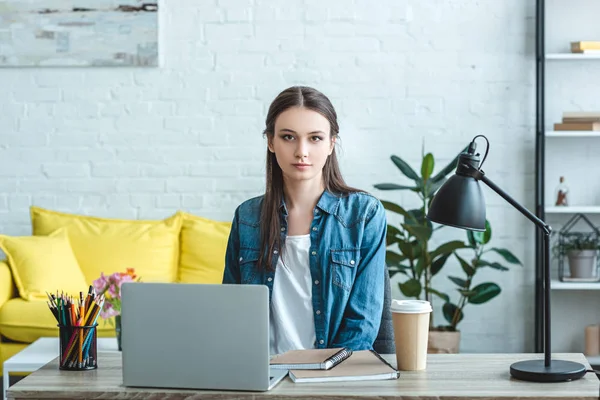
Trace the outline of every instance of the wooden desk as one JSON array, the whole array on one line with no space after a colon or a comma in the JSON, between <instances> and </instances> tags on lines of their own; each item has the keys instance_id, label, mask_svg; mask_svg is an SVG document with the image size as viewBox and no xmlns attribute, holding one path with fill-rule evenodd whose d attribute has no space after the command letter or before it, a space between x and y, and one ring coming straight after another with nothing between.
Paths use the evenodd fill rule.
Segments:
<instances>
[{"instance_id":1,"label":"wooden desk","mask_svg":"<svg viewBox=\"0 0 600 400\"><path fill-rule=\"evenodd\" d=\"M204 391L127 388L122 386L121 353L99 353L99 368L94 371L77 372L59 371L56 359L11 387L8 392L8 399L74 399L78 398L99 399L224 399L228 398L261 399L286 398L318 399L327 398L331 399L354 398L391 399L457 399L474 398L497 399L537 399L546 398L563 399L599 399L600 382L593 372L578 381L560 383L532 383L510 379L509 365L516 361L542 357L542 355L520 354L460 354L456 355L436 354L429 355L427 371L417 372L401 372L399 380L308 384L294 384L288 377L269 392L246 392ZM583 354L556 354L557 358L580 362L590 367ZM384 356L395 365L394 356Z\"/></svg>"}]
</instances>

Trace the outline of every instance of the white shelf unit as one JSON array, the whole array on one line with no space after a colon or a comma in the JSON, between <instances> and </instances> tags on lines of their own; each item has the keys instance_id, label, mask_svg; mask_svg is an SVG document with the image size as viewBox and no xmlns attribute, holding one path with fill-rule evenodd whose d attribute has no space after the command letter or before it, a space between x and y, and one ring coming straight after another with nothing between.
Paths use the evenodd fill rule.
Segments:
<instances>
[{"instance_id":1,"label":"white shelf unit","mask_svg":"<svg viewBox=\"0 0 600 400\"><path fill-rule=\"evenodd\" d=\"M600 131L547 131L544 135L548 138L583 138L587 137L596 138L600 138Z\"/></svg>"},{"instance_id":2,"label":"white shelf unit","mask_svg":"<svg viewBox=\"0 0 600 400\"><path fill-rule=\"evenodd\" d=\"M600 206L546 206L545 209L545 213L550 214L574 214L578 213L589 214L600 214Z\"/></svg>"},{"instance_id":3,"label":"white shelf unit","mask_svg":"<svg viewBox=\"0 0 600 400\"><path fill-rule=\"evenodd\" d=\"M564 282L557 280L552 280L550 285L552 290L600 290L600 282Z\"/></svg>"},{"instance_id":4,"label":"white shelf unit","mask_svg":"<svg viewBox=\"0 0 600 400\"><path fill-rule=\"evenodd\" d=\"M600 60L600 53L585 53L587 54L579 53L552 53L545 55L546 60Z\"/></svg>"}]
</instances>

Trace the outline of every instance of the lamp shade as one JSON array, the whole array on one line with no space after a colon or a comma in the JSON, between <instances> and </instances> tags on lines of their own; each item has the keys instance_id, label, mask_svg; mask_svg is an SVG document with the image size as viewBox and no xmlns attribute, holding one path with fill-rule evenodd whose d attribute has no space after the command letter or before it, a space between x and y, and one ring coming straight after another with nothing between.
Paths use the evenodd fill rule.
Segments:
<instances>
[{"instance_id":1,"label":"lamp shade","mask_svg":"<svg viewBox=\"0 0 600 400\"><path fill-rule=\"evenodd\" d=\"M456 174L447 180L437 192L432 200L427 216L429 220L441 224L466 229L480 231L485 231L486 212L484 196L478 180L473 177Z\"/></svg>"}]
</instances>

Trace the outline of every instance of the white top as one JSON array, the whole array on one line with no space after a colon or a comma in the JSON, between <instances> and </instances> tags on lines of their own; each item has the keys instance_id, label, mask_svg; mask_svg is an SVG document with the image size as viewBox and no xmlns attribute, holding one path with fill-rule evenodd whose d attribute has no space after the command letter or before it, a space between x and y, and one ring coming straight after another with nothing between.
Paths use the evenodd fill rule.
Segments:
<instances>
[{"instance_id":1,"label":"white top","mask_svg":"<svg viewBox=\"0 0 600 400\"><path fill-rule=\"evenodd\" d=\"M288 236L285 241L285 245L278 260L274 278L270 311L270 355L280 354L290 350L314 348L316 339L314 323L312 300L312 280L309 262L310 235Z\"/></svg>"}]
</instances>

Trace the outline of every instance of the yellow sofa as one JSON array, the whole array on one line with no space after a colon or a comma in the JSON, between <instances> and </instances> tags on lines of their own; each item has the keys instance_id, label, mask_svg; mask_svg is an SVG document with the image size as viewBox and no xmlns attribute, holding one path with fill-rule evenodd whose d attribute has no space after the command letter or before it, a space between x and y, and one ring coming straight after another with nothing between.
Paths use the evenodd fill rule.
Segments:
<instances>
[{"instance_id":1,"label":"yellow sofa","mask_svg":"<svg viewBox=\"0 0 600 400\"><path fill-rule=\"evenodd\" d=\"M231 224L227 222L214 221L180 211L163 220L125 220L101 218L58 212L31 206L32 236L17 238L0 235L0 246L7 256L7 260L0 261L0 371L4 361L40 337L58 336L57 324L45 300L39 293L43 288L53 293L62 289L55 283L44 286L45 282L35 282L41 275L46 280L58 279L65 284L83 286L80 291L87 291L87 287L102 273L125 272L126 268L133 268L142 281L193 283L220 283L222 279L226 246ZM52 250L36 255L31 246L32 241L65 235L82 274L69 273L64 277L55 278L67 262L60 260L51 260L57 252ZM114 325L110 321L99 319L98 332L100 337L115 336ZM35 261L33 254L44 261ZM48 271L57 271L54 275L48 275ZM37 274L35 268L41 268Z\"/></svg>"}]
</instances>

